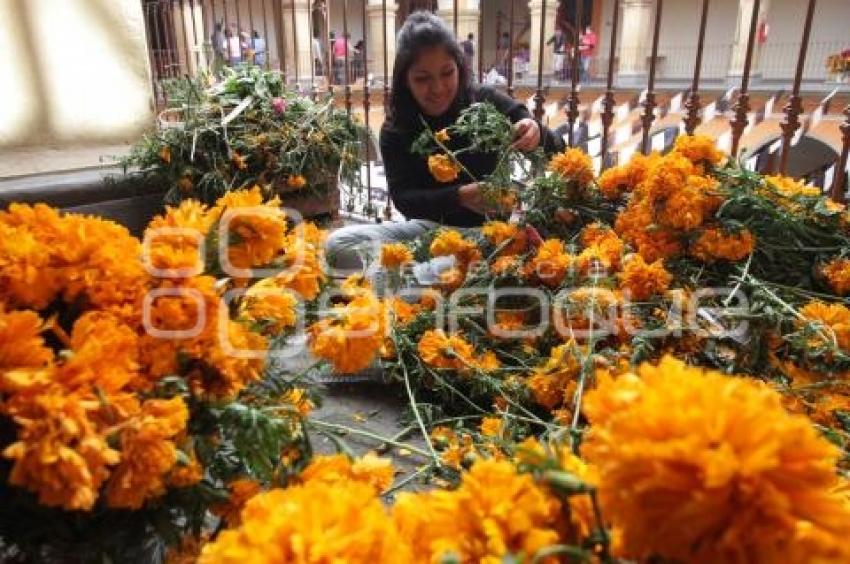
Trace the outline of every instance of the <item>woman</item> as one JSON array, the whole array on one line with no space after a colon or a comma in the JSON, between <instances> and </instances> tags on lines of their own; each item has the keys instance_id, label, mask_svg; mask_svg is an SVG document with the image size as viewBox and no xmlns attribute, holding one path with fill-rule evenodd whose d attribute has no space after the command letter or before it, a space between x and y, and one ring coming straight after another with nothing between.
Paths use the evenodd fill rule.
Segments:
<instances>
[{"instance_id":1,"label":"woman","mask_svg":"<svg viewBox=\"0 0 850 564\"><path fill-rule=\"evenodd\" d=\"M359 251L374 256L382 243L411 240L442 224L457 227L476 227L484 223L484 202L479 185L464 172L454 183L440 183L429 174L426 158L410 153L411 145L423 129L421 118L435 131L453 124L461 110L476 102L489 101L514 123L514 146L522 151L532 151L542 145L547 154L564 150L564 142L532 118L524 105L493 89L471 85L470 72L459 44L441 19L428 12L416 12L409 17L398 34L389 111L380 133L380 145L389 190L393 203L407 218L406 222L344 227L331 234L327 243L327 255L330 266L340 269L356 269L361 267ZM459 157L462 164L477 178L483 178L495 169L497 156L493 154L466 152Z\"/></svg>"}]
</instances>

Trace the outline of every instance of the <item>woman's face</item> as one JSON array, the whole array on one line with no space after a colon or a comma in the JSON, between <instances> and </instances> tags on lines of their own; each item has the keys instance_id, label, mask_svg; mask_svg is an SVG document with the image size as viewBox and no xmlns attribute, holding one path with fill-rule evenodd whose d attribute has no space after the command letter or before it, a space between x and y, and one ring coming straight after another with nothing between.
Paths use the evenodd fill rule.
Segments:
<instances>
[{"instance_id":1,"label":"woman's face","mask_svg":"<svg viewBox=\"0 0 850 564\"><path fill-rule=\"evenodd\" d=\"M407 74L408 86L415 100L424 114L430 116L439 116L447 111L457 95L459 82L459 70L455 61L444 48L437 46L422 51L418 58L411 66Z\"/></svg>"}]
</instances>

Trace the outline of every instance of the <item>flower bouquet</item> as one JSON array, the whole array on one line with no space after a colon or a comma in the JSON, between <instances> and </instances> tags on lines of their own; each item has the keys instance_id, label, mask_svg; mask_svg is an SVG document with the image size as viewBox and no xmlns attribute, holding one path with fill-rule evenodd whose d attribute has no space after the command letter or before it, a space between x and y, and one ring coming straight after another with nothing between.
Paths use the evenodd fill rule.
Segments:
<instances>
[{"instance_id":1,"label":"flower bouquet","mask_svg":"<svg viewBox=\"0 0 850 564\"><path fill-rule=\"evenodd\" d=\"M137 168L139 174L153 176L170 186L165 201L172 204L191 198L211 204L228 191L260 185L269 197L275 194L285 195L290 208L308 196L324 202L324 213L336 206L337 180L357 186L360 173L359 128L346 114L335 107L332 99L315 102L303 96L285 91L279 74L246 65L235 69L227 69L224 81L204 90L203 79L186 82L182 95L172 98L181 117L180 126L161 129L144 137L121 163L127 168ZM307 206L305 215L314 215L315 211Z\"/></svg>"}]
</instances>

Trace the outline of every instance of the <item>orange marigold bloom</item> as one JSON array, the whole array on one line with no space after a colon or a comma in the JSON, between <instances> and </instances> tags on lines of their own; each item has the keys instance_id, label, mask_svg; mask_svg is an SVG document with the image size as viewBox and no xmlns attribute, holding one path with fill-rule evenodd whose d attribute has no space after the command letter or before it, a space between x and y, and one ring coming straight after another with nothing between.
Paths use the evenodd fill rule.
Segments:
<instances>
[{"instance_id":1,"label":"orange marigold bloom","mask_svg":"<svg viewBox=\"0 0 850 564\"><path fill-rule=\"evenodd\" d=\"M525 383L537 403L550 410L556 407L568 399L566 395L569 385L577 376L580 370L580 362L575 355L576 343L571 342L551 348L549 357L543 365L536 367L531 375L527 378Z\"/></svg>"},{"instance_id":2,"label":"orange marigold bloom","mask_svg":"<svg viewBox=\"0 0 850 564\"><path fill-rule=\"evenodd\" d=\"M227 216L228 254L229 261L237 268L245 268L268 265L286 246L286 223L284 214L280 207L280 200L275 198L265 203L260 186L255 186L249 190L238 190L229 192L217 200L215 207L210 210L211 216L219 220Z\"/></svg>"},{"instance_id":3,"label":"orange marigold bloom","mask_svg":"<svg viewBox=\"0 0 850 564\"><path fill-rule=\"evenodd\" d=\"M327 277L321 265L319 252L312 244L302 242L289 244L284 259L284 269L276 277L277 282L280 286L289 288L295 291L308 301L315 299L320 292L321 288Z\"/></svg>"},{"instance_id":4,"label":"orange marigold bloom","mask_svg":"<svg viewBox=\"0 0 850 564\"><path fill-rule=\"evenodd\" d=\"M834 292L840 296L846 295L850 289L850 259L842 259L833 260L821 267L821 274L825 277L827 282Z\"/></svg>"},{"instance_id":5,"label":"orange marigold bloom","mask_svg":"<svg viewBox=\"0 0 850 564\"><path fill-rule=\"evenodd\" d=\"M565 151L553 156L548 165L549 170L563 177L568 180L576 180L580 186L586 186L593 180L594 174L592 161L588 155L581 150L576 148L569 148Z\"/></svg>"},{"instance_id":6,"label":"orange marigold bloom","mask_svg":"<svg viewBox=\"0 0 850 564\"><path fill-rule=\"evenodd\" d=\"M285 394L282 399L286 402L292 404L298 414L302 417L307 417L315 406L309 397L307 391L301 388L293 388Z\"/></svg>"},{"instance_id":7,"label":"orange marigold bloom","mask_svg":"<svg viewBox=\"0 0 850 564\"><path fill-rule=\"evenodd\" d=\"M364 294L355 298L347 305L338 307L327 317L313 324L309 329L311 351L315 356L330 361L336 371L342 374L351 374L367 368L378 354L383 343L386 332L385 311L381 304L373 295Z\"/></svg>"},{"instance_id":8,"label":"orange marigold bloom","mask_svg":"<svg viewBox=\"0 0 850 564\"><path fill-rule=\"evenodd\" d=\"M689 185L685 185L680 189L672 193L663 203L656 216L659 224L673 229L686 230L692 230L702 225L705 218L706 203L701 192L697 189Z\"/></svg>"},{"instance_id":9,"label":"orange marigold bloom","mask_svg":"<svg viewBox=\"0 0 850 564\"><path fill-rule=\"evenodd\" d=\"M647 263L640 254L630 256L626 262L622 271L618 276L621 288L627 293L631 299L642 301L649 299L653 295L661 294L667 290L672 279L672 275L665 269L662 260L658 260L652 263Z\"/></svg>"},{"instance_id":10,"label":"orange marigold bloom","mask_svg":"<svg viewBox=\"0 0 850 564\"><path fill-rule=\"evenodd\" d=\"M194 393L199 395L210 394L219 398L233 397L247 385L261 378L265 364L265 355L268 348L268 340L264 336L252 331L242 323L228 319L225 327L226 333L222 335L227 341L221 343L218 339L204 343L204 349L198 356L204 365L212 370L196 370L189 375L189 383Z\"/></svg>"},{"instance_id":11,"label":"orange marigold bloom","mask_svg":"<svg viewBox=\"0 0 850 564\"><path fill-rule=\"evenodd\" d=\"M427 330L422 336L418 344L418 351L421 358L427 365L437 368L442 368L458 370L464 370L473 362L474 354L473 347L462 337L455 334L448 337L442 329Z\"/></svg>"},{"instance_id":12,"label":"orange marigold bloom","mask_svg":"<svg viewBox=\"0 0 850 564\"><path fill-rule=\"evenodd\" d=\"M413 254L409 247L403 243L387 243L382 246L380 260L382 266L389 269L398 269L403 265L413 261Z\"/></svg>"},{"instance_id":13,"label":"orange marigold bloom","mask_svg":"<svg viewBox=\"0 0 850 564\"><path fill-rule=\"evenodd\" d=\"M3 456L15 461L8 479L10 484L23 487L37 495L42 505L62 507L67 510L90 510L96 501L101 485L109 475L108 467L117 463L120 457L119 452L110 448L105 437L99 434L88 415L99 403L96 398L83 398L77 395L70 395L58 388L48 393L42 393L32 397L13 418L19 428L17 440L3 451Z\"/></svg>"},{"instance_id":14,"label":"orange marigold bloom","mask_svg":"<svg viewBox=\"0 0 850 564\"><path fill-rule=\"evenodd\" d=\"M429 248L431 255L435 257L453 255L462 264L467 264L480 258L480 252L477 246L474 242L467 239L458 231L454 229L441 229L438 234L433 240Z\"/></svg>"},{"instance_id":15,"label":"orange marigold bloom","mask_svg":"<svg viewBox=\"0 0 850 564\"><path fill-rule=\"evenodd\" d=\"M560 239L547 239L537 248L535 256L527 262L525 268L526 276L535 277L548 286L553 288L558 286L566 275L573 261L573 257L565 251L563 243Z\"/></svg>"},{"instance_id":16,"label":"orange marigold bloom","mask_svg":"<svg viewBox=\"0 0 850 564\"><path fill-rule=\"evenodd\" d=\"M428 157L428 168L433 177L439 182L445 183L456 180L460 174L461 168L452 158L447 155L441 154L436 155L432 155Z\"/></svg>"},{"instance_id":17,"label":"orange marigold bloom","mask_svg":"<svg viewBox=\"0 0 850 564\"><path fill-rule=\"evenodd\" d=\"M814 186L807 186L802 182L791 177L782 175L768 175L764 177L765 183L773 188L780 194L787 197L818 197L822 196L821 190Z\"/></svg>"},{"instance_id":18,"label":"orange marigold bloom","mask_svg":"<svg viewBox=\"0 0 850 564\"><path fill-rule=\"evenodd\" d=\"M371 486L375 494L379 494L391 486L393 481L394 471L391 460L387 458L381 458L372 453L368 453L361 457L353 460L342 454L316 456L298 477L303 484L321 482L330 487L347 485L354 482L362 483Z\"/></svg>"},{"instance_id":19,"label":"orange marigold bloom","mask_svg":"<svg viewBox=\"0 0 850 564\"><path fill-rule=\"evenodd\" d=\"M831 333L828 338L834 337L836 344L841 348L850 352L850 309L839 303L833 303L829 304L818 301L811 301L799 310L800 315L811 321L817 322Z\"/></svg>"},{"instance_id":20,"label":"orange marigold bloom","mask_svg":"<svg viewBox=\"0 0 850 564\"><path fill-rule=\"evenodd\" d=\"M133 509L139 509L149 499L162 495L166 488L165 478L176 462L177 454L173 439L179 433L184 431L188 418L188 409L182 398L176 397L167 400L152 399L144 402L141 415L121 431L121 462L113 472L106 489L107 503L110 507Z\"/></svg>"},{"instance_id":21,"label":"orange marigold bloom","mask_svg":"<svg viewBox=\"0 0 850 564\"><path fill-rule=\"evenodd\" d=\"M389 310L393 315L393 321L397 324L402 326L408 323L415 318L421 310L421 306L418 304L411 304L400 298L394 297L388 302Z\"/></svg>"},{"instance_id":22,"label":"orange marigold bloom","mask_svg":"<svg viewBox=\"0 0 850 564\"><path fill-rule=\"evenodd\" d=\"M332 488L321 482L308 482L307 484L272 490L257 495L247 502L242 513L242 523L239 528L223 531L215 541L204 546L198 564L241 564L248 562L263 564L300 564L345 562L355 564L394 564L398 562L410 562L412 557L406 544L401 542L393 524L370 486L355 482Z\"/></svg>"},{"instance_id":23,"label":"orange marigold bloom","mask_svg":"<svg viewBox=\"0 0 850 564\"><path fill-rule=\"evenodd\" d=\"M450 136L446 128L441 129L435 132L435 139L443 143L450 141Z\"/></svg>"},{"instance_id":24,"label":"orange marigold bloom","mask_svg":"<svg viewBox=\"0 0 850 564\"><path fill-rule=\"evenodd\" d=\"M481 419L480 428L481 435L493 437L499 437L502 433L502 419L499 417L485 417Z\"/></svg>"},{"instance_id":25,"label":"orange marigold bloom","mask_svg":"<svg viewBox=\"0 0 850 564\"><path fill-rule=\"evenodd\" d=\"M482 233L488 240L492 244L497 247L506 244L504 248L500 251L500 255L516 255L525 252L527 245L527 235L525 230L520 230L516 224L498 221L491 221L486 223L482 228Z\"/></svg>"},{"instance_id":26,"label":"orange marigold bloom","mask_svg":"<svg viewBox=\"0 0 850 564\"><path fill-rule=\"evenodd\" d=\"M243 318L254 323L265 324L264 333L278 334L287 328L295 326L297 322L297 314L298 300L292 291L279 285L278 279L268 278L259 281L250 287L243 296L240 306L240 313Z\"/></svg>"},{"instance_id":27,"label":"orange marigold bloom","mask_svg":"<svg viewBox=\"0 0 850 564\"><path fill-rule=\"evenodd\" d=\"M592 426L581 452L599 471L599 495L604 513L622 532L625 557L639 560L653 556L684 562L784 562L843 561L848 559L847 535L850 531L850 513L846 499L832 491L839 483L834 469L840 451L819 434L805 417L786 413L779 394L759 381L693 368L667 356L656 366L644 363L636 374L601 378L597 389L588 393L583 406Z\"/></svg>"},{"instance_id":28,"label":"orange marigold bloom","mask_svg":"<svg viewBox=\"0 0 850 564\"><path fill-rule=\"evenodd\" d=\"M183 464L179 463L174 466L168 477L168 484L175 487L188 487L196 484L202 480L204 475L203 467L202 467L193 453L189 461Z\"/></svg>"},{"instance_id":29,"label":"orange marigold bloom","mask_svg":"<svg viewBox=\"0 0 850 564\"><path fill-rule=\"evenodd\" d=\"M656 162L650 169L646 179L638 191L640 196L645 196L654 202L666 199L685 186L689 177L696 172L694 166L689 160L682 156L674 153L670 153Z\"/></svg>"},{"instance_id":30,"label":"orange marigold bloom","mask_svg":"<svg viewBox=\"0 0 850 564\"><path fill-rule=\"evenodd\" d=\"M749 230L743 229L736 233L726 234L719 228L709 228L704 230L700 237L692 246L690 250L691 255L705 262L713 262L717 260L738 261L748 256L753 252L755 245L755 238Z\"/></svg>"},{"instance_id":31,"label":"orange marigold bloom","mask_svg":"<svg viewBox=\"0 0 850 564\"><path fill-rule=\"evenodd\" d=\"M531 475L519 474L509 461L482 460L475 463L468 473L463 474L461 486L455 491L434 491L420 494L400 493L392 513L393 519L402 539L411 546L414 558L410 562L426 564L437 562L451 555L459 562L497 564L510 554L534 555L543 548L557 543L559 538L556 522L560 508L558 503L535 484Z\"/></svg>"},{"instance_id":32,"label":"orange marigold bloom","mask_svg":"<svg viewBox=\"0 0 850 564\"><path fill-rule=\"evenodd\" d=\"M170 146L166 145L161 147L158 153L158 155L163 162L170 164L172 159L171 150Z\"/></svg>"},{"instance_id":33,"label":"orange marigold bloom","mask_svg":"<svg viewBox=\"0 0 850 564\"><path fill-rule=\"evenodd\" d=\"M53 360L53 351L45 345L41 333L45 328L45 324L36 312L30 311L5 311L2 302L0 302L0 374L8 370L24 368L31 368L35 369L45 367ZM2 377L0 377L0 391L4 391Z\"/></svg>"},{"instance_id":34,"label":"orange marigold bloom","mask_svg":"<svg viewBox=\"0 0 850 564\"><path fill-rule=\"evenodd\" d=\"M228 526L232 528L241 525L241 514L244 507L247 502L262 491L262 487L260 483L254 480L245 478L240 478L229 483L230 496L227 502L211 506L212 513L224 519Z\"/></svg>"},{"instance_id":35,"label":"orange marigold bloom","mask_svg":"<svg viewBox=\"0 0 850 564\"><path fill-rule=\"evenodd\" d=\"M93 311L84 314L75 322L71 336L70 346L74 354L60 366L57 375L57 379L67 390L84 389L94 386L107 393L118 392L138 376L139 364L139 337L135 331L108 313Z\"/></svg>"},{"instance_id":36,"label":"orange marigold bloom","mask_svg":"<svg viewBox=\"0 0 850 564\"><path fill-rule=\"evenodd\" d=\"M722 161L724 157L723 153L716 148L715 142L711 137L700 135L681 135L676 137L673 152L683 156L695 164L700 164L707 163L713 165L717 165Z\"/></svg>"},{"instance_id":37,"label":"orange marigold bloom","mask_svg":"<svg viewBox=\"0 0 850 564\"><path fill-rule=\"evenodd\" d=\"M307 181L305 177L301 175L291 175L287 177L286 183L288 187L297 190L299 190L305 187L307 183Z\"/></svg>"}]
</instances>

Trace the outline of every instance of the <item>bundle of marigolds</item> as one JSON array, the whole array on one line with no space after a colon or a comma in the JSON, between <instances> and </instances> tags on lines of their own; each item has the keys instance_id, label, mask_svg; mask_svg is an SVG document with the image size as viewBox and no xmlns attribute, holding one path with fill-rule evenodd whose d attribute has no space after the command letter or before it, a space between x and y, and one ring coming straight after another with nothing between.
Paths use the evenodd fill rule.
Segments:
<instances>
[{"instance_id":1,"label":"bundle of marigolds","mask_svg":"<svg viewBox=\"0 0 850 564\"><path fill-rule=\"evenodd\" d=\"M259 67L244 66L235 70L227 69L228 77L220 84L204 91L200 81L190 83L181 104L179 127L165 128L144 137L122 163L127 167L137 167L143 175L152 175L159 183L170 187L165 202L174 203L191 198L211 204L227 191L261 185L276 193L312 194L320 198L331 198L339 173L344 182L355 186L360 172L360 158L357 146L358 127L346 113L334 107L332 99L315 102L306 97L285 91L279 73L262 71Z\"/></svg>"},{"instance_id":2,"label":"bundle of marigolds","mask_svg":"<svg viewBox=\"0 0 850 564\"><path fill-rule=\"evenodd\" d=\"M277 201L264 203L259 189L230 192L211 208L190 199L151 221L143 244L114 222L61 212L44 205L14 205L0 214L0 421L2 425L0 544L4 558L62 559L72 550L83 562L109 558L119 561L190 532L198 535L212 507L228 497L233 480L249 480L261 485L284 480L304 462L305 440L301 422L312 406L310 395L297 382L263 375L270 338L295 326L299 303L314 299L324 279L319 267L322 233L310 225L289 229ZM211 274L223 269L232 273L231 291ZM251 284L257 267L271 268L265 278Z\"/></svg>"}]
</instances>

